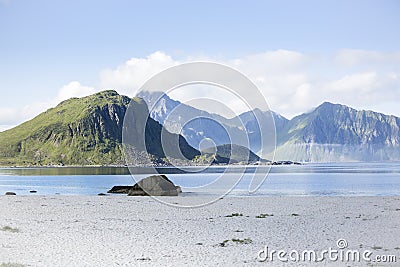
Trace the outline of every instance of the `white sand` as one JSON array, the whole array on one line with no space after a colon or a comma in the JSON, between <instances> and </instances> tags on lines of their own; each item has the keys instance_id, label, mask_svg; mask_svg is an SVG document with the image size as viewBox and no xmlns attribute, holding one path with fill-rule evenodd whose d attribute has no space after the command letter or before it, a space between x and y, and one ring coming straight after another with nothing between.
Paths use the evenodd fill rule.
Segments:
<instances>
[{"instance_id":1,"label":"white sand","mask_svg":"<svg viewBox=\"0 0 400 267\"><path fill-rule=\"evenodd\" d=\"M19 232L13 232L6 228L0 231L0 263L17 263L29 266L135 266L139 265L156 266L213 266L217 265L226 266L258 265L262 266L283 265L275 259L274 263L257 261L257 253L266 246L272 249L298 250L313 249L320 251L331 247L336 249L336 241L342 237L347 241L349 249L370 250L376 255L386 255L393 254L397 256L397 265L400 265L400 197L256 197L240 198L228 197L209 206L192 209L175 208L164 205L148 197L104 196L0 196L0 229L6 226L17 228ZM234 238L240 239L251 238L252 244L238 244L229 240L223 248L218 244ZM365 262L354 264L335 263L324 261L329 266L366 265ZM262 213L274 214L265 218L255 218ZM242 213L244 216L224 217L233 213ZM176 202L182 201L181 197L176 197ZM394 266L386 263L380 266Z\"/></svg>"}]
</instances>

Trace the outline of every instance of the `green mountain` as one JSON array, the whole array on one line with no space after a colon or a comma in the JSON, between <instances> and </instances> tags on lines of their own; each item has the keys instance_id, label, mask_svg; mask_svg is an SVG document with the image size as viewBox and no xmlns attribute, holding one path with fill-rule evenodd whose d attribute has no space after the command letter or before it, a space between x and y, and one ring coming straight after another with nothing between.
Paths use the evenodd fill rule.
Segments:
<instances>
[{"instance_id":1,"label":"green mountain","mask_svg":"<svg viewBox=\"0 0 400 267\"><path fill-rule=\"evenodd\" d=\"M125 164L122 142L123 125L125 114L130 103L134 109L144 112L140 116L147 118L148 111L146 103L142 99L123 96L114 91L105 91L83 98L73 98L65 101L30 120L12 129L0 133L0 165L16 165L20 166L37 165L118 165ZM146 132L145 137L147 150L153 160L160 161L165 156L161 146L161 135L163 128L159 123L149 118L146 125ZM183 137L165 131L166 143L172 143L168 140L178 140L182 153L186 158L192 159L201 153L189 146ZM138 159L133 159L134 163L140 163L146 155L143 154L144 147L136 147L139 153ZM132 136L136 133L131 126Z\"/></svg>"},{"instance_id":2,"label":"green mountain","mask_svg":"<svg viewBox=\"0 0 400 267\"><path fill-rule=\"evenodd\" d=\"M169 131L158 122L150 118L146 102L140 98L131 98L120 95L114 91L105 91L83 98L73 98L65 101L30 120L12 129L0 133L0 166L86 165L118 165L129 164L140 165L153 163L158 164L174 163L180 165L186 164L221 163L252 163L263 160L247 148L240 145L217 144L216 151L203 151L202 154L188 144L183 136ZM359 111L346 106L325 102L311 112L294 117L290 121L273 114L281 123L277 125L277 146L274 159L313 162L346 161L389 161L400 160L400 118L371 111ZM200 120L185 132L190 140L189 131L202 132L214 137L222 137L218 130L213 131L212 123ZM263 112L256 110L250 113L240 115L246 126L246 131L256 137L261 133L254 125L256 115ZM231 127L237 127L234 119L223 119L223 123ZM160 120L168 109L166 105L164 109L158 109ZM258 146L257 138L249 138L254 147ZM123 152L128 152L130 160L126 163ZM262 158L272 158L272 155L264 154ZM205 137L199 133L200 140ZM122 138L127 146L122 145ZM192 112L187 113L198 113L197 109ZM216 139L222 142L225 138ZM165 153L171 157L166 158ZM191 111L184 106L186 111Z\"/></svg>"}]
</instances>

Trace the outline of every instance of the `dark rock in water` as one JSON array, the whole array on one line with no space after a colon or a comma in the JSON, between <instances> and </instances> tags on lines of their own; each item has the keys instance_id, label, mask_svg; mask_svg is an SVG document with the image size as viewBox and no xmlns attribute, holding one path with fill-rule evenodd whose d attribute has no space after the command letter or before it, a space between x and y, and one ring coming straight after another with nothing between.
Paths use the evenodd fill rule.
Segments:
<instances>
[{"instance_id":1,"label":"dark rock in water","mask_svg":"<svg viewBox=\"0 0 400 267\"><path fill-rule=\"evenodd\" d=\"M113 188L108 191L107 192L107 193L124 194L128 194L129 192L133 187L134 186L114 186Z\"/></svg>"},{"instance_id":2,"label":"dark rock in water","mask_svg":"<svg viewBox=\"0 0 400 267\"><path fill-rule=\"evenodd\" d=\"M156 196L178 196L180 188L176 186L164 175L154 175L143 179L134 185L129 191L128 196L149 196L147 195Z\"/></svg>"},{"instance_id":3,"label":"dark rock in water","mask_svg":"<svg viewBox=\"0 0 400 267\"><path fill-rule=\"evenodd\" d=\"M106 194L104 193L99 193L98 196L106 196Z\"/></svg>"},{"instance_id":4,"label":"dark rock in water","mask_svg":"<svg viewBox=\"0 0 400 267\"><path fill-rule=\"evenodd\" d=\"M6 192L5 195L16 195L16 193L14 192Z\"/></svg>"},{"instance_id":5,"label":"dark rock in water","mask_svg":"<svg viewBox=\"0 0 400 267\"><path fill-rule=\"evenodd\" d=\"M35 190L30 190L30 193L37 193L37 191Z\"/></svg>"}]
</instances>

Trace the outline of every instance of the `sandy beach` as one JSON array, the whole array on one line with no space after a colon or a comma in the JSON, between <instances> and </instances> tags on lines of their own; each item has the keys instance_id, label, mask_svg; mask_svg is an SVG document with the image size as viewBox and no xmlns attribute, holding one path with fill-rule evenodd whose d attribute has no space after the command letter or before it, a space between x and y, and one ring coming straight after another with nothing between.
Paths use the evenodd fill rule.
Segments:
<instances>
[{"instance_id":1,"label":"sandy beach","mask_svg":"<svg viewBox=\"0 0 400 267\"><path fill-rule=\"evenodd\" d=\"M259 252L267 246L269 250L301 251L308 250L322 251L329 248L338 249L337 241L341 239L346 245L343 250L349 249L362 251L371 250L373 260L376 255L395 255L397 263L368 263L364 261L347 263L325 260L316 264L331 266L363 266L368 265L391 266L400 264L400 197L227 197L213 204L200 208L175 208L160 203L149 197L105 196L0 196L0 264L20 264L26 266L177 266L185 265L190 266L254 266L294 265L290 258L286 264L276 258L261 261L264 254ZM298 261L296 265L309 265L310 261ZM197 197L185 197L185 203L192 198L195 202ZM183 197L175 197L176 204L182 201Z\"/></svg>"}]
</instances>

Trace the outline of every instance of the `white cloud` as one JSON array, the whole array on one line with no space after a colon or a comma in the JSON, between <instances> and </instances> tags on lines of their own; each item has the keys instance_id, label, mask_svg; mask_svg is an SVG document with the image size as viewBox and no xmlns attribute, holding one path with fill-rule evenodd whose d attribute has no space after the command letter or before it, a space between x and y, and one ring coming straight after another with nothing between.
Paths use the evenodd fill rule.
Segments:
<instances>
[{"instance_id":1,"label":"white cloud","mask_svg":"<svg viewBox=\"0 0 400 267\"><path fill-rule=\"evenodd\" d=\"M259 88L269 104L271 109L289 118L307 111L325 101L340 103L360 109L369 109L400 116L400 106L396 103L400 96L400 52L389 53L376 51L354 50L340 50L335 55L311 55L293 51L283 50L269 51L233 59L227 59L217 61L239 70L250 78ZM131 58L115 68L106 69L100 72L99 84L98 88L81 85L78 81L74 81L60 88L54 99L48 103L38 103L19 110L3 108L0 111L0 125L7 125L19 123L70 97L82 97L100 90L109 89L114 89L123 94L134 96L138 88L154 75L167 68L185 62L196 60L209 60L213 62L213 58L189 56L185 58L177 59L163 52L158 51L143 58ZM238 106L237 100L230 100L217 92L213 99L221 99L225 105L232 107ZM190 96L193 97L194 92L190 91Z\"/></svg>"},{"instance_id":2,"label":"white cloud","mask_svg":"<svg viewBox=\"0 0 400 267\"><path fill-rule=\"evenodd\" d=\"M283 50L278 50L274 51L268 51L268 52L250 55L242 58L231 60L227 62L229 65L234 66L245 72L249 72L250 75L258 75L262 76L270 74L282 73L283 71L288 72L296 70L300 67L304 66L308 61L307 56L301 53L293 51Z\"/></svg>"},{"instance_id":3,"label":"white cloud","mask_svg":"<svg viewBox=\"0 0 400 267\"><path fill-rule=\"evenodd\" d=\"M367 93L372 90L377 86L378 80L378 76L376 72L367 72L363 73L357 73L345 76L337 80L333 81L330 85L333 91L336 91L340 93L347 93L355 91L362 93Z\"/></svg>"},{"instance_id":4,"label":"white cloud","mask_svg":"<svg viewBox=\"0 0 400 267\"><path fill-rule=\"evenodd\" d=\"M290 118L296 115L307 111L325 101L341 103L360 109L370 109L388 113L400 115L400 107L393 109L382 109L382 107L393 107L393 99L399 99L400 95L400 53L386 53L374 51L352 50L343 50L332 56L309 55L291 51L278 50L261 54L252 55L230 61L231 65L248 75L257 85L266 97L271 109Z\"/></svg>"},{"instance_id":5,"label":"white cloud","mask_svg":"<svg viewBox=\"0 0 400 267\"><path fill-rule=\"evenodd\" d=\"M115 89L122 93L133 97L140 86L154 75L163 70L169 67L179 64L179 61L174 60L168 55L158 50L157 52L153 53L145 58L132 58L127 61L115 69L109 69L103 70L100 74L100 87L103 89Z\"/></svg>"},{"instance_id":6,"label":"white cloud","mask_svg":"<svg viewBox=\"0 0 400 267\"><path fill-rule=\"evenodd\" d=\"M84 86L76 81L72 81L58 90L57 96L53 99L46 102L36 102L32 104L24 106L23 108L7 108L9 107L0 108L0 132L11 128L23 122L31 119L48 109L55 106L62 101L74 97L81 97L89 95L94 93L97 91L92 87Z\"/></svg>"},{"instance_id":7,"label":"white cloud","mask_svg":"<svg viewBox=\"0 0 400 267\"><path fill-rule=\"evenodd\" d=\"M85 86L81 85L78 81L73 81L68 84L63 86L58 92L57 96L53 101L55 104L73 97L82 97L90 95L95 93L96 91L94 87Z\"/></svg>"},{"instance_id":8,"label":"white cloud","mask_svg":"<svg viewBox=\"0 0 400 267\"><path fill-rule=\"evenodd\" d=\"M400 95L400 83L399 79L400 69L400 52L389 53L374 51L344 49L333 55L309 55L295 51L279 50L249 55L238 58L219 61L240 71L249 77L259 88L272 109L290 118L296 115L309 110L325 101L336 102L352 106L356 108L371 109L376 108L380 111L388 112L382 109L384 103L393 102L393 98ZM149 78L160 71L183 62L206 59L213 61L213 59L204 57L198 58L189 56L184 59L176 59L162 52L156 52L145 58L133 58L114 69L108 69L101 72L100 79L100 84L103 89L111 88L128 95L134 95L137 89ZM215 99L224 99L224 104L233 107L237 106L237 101L231 103L220 94L216 92ZM400 108L391 112L400 115ZM187 90L190 97L194 97L193 93Z\"/></svg>"},{"instance_id":9,"label":"white cloud","mask_svg":"<svg viewBox=\"0 0 400 267\"><path fill-rule=\"evenodd\" d=\"M23 108L10 108L6 107L0 108L0 132L11 128L25 121L33 118L50 107L50 103L46 102L37 102L32 104L24 106Z\"/></svg>"},{"instance_id":10,"label":"white cloud","mask_svg":"<svg viewBox=\"0 0 400 267\"><path fill-rule=\"evenodd\" d=\"M287 116L292 116L304 110L305 101L295 101L293 97L301 95L304 100L309 100L306 94L304 85L310 83L310 77L306 70L311 62L311 58L307 55L294 51L280 50L276 50L247 56L239 59L228 61L228 65L235 67L249 77L258 87L266 98L270 108Z\"/></svg>"},{"instance_id":11,"label":"white cloud","mask_svg":"<svg viewBox=\"0 0 400 267\"><path fill-rule=\"evenodd\" d=\"M387 52L371 51L365 50L343 49L337 53L335 58L335 62L343 66L359 66L363 65L366 66L379 65L383 65L400 64L400 52L393 52L391 53Z\"/></svg>"},{"instance_id":12,"label":"white cloud","mask_svg":"<svg viewBox=\"0 0 400 267\"><path fill-rule=\"evenodd\" d=\"M185 104L201 109L206 110L211 113L222 114L226 117L229 118L239 115L243 112L248 111L247 107L243 101L231 92L217 86L212 85L198 84L193 84L182 87L177 88L169 93L169 96L173 99L179 99L179 101Z\"/></svg>"},{"instance_id":13,"label":"white cloud","mask_svg":"<svg viewBox=\"0 0 400 267\"><path fill-rule=\"evenodd\" d=\"M308 82L307 73L303 72L304 67L310 64L310 57L296 51L280 50L250 55L240 58L219 62L235 68L251 78L261 89L263 94L267 96L267 99L270 104L279 103L279 106L287 107L279 110L284 112L294 108L292 104L282 103L282 99L288 99L296 93L296 88L303 84ZM121 93L131 96L135 95L138 88L154 75L163 70L181 63L182 62L204 60L214 61L213 59L202 56L198 57L189 56L184 59L175 59L165 53L158 51L144 58L132 58L114 69L109 69L103 70L100 74L100 87L103 89L114 89ZM214 99L223 99L222 95L216 93ZM304 107L299 106L297 110L292 110L293 114ZM232 102L230 106L237 107L237 99L235 104ZM188 91L189 97L194 97L193 93ZM199 92L199 96L203 95ZM183 100L186 97L182 96Z\"/></svg>"},{"instance_id":14,"label":"white cloud","mask_svg":"<svg viewBox=\"0 0 400 267\"><path fill-rule=\"evenodd\" d=\"M15 116L14 111L15 113L15 110L11 108L0 108L0 124L5 125L7 125L13 122Z\"/></svg>"}]
</instances>

